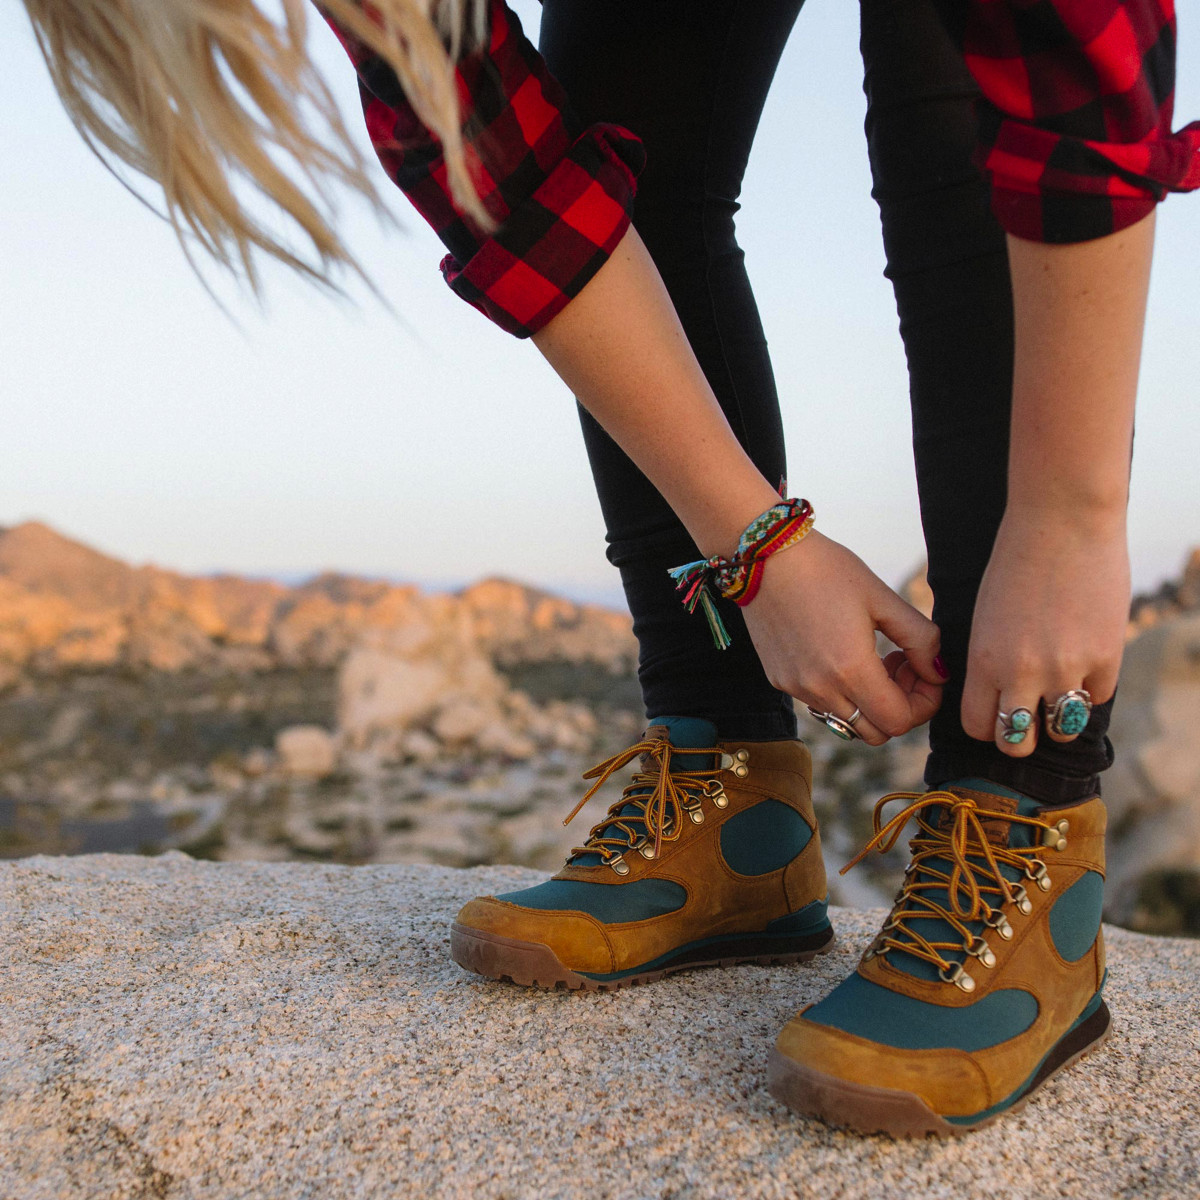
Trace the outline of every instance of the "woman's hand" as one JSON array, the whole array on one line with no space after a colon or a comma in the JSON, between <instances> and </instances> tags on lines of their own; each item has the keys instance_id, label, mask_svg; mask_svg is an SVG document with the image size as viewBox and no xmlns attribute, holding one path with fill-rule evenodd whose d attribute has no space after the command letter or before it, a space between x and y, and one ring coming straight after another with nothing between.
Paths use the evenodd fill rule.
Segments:
<instances>
[{"instance_id":1,"label":"woman's hand","mask_svg":"<svg viewBox=\"0 0 1200 1200\"><path fill-rule=\"evenodd\" d=\"M1003 519L976 604L962 707L963 730L974 739L995 740L1002 751L1016 758L1030 755L1037 744L1040 722L1035 718L1025 738L1017 744L1006 743L997 714L1024 707L1037 717L1039 699L1049 704L1067 690L1085 688L1096 704L1109 700L1115 691L1129 612L1130 578L1123 509L1111 515L1079 520L1048 511L1010 511ZM1056 741L1072 739L1046 731Z\"/></svg>"},{"instance_id":2,"label":"woman's hand","mask_svg":"<svg viewBox=\"0 0 1200 1200\"><path fill-rule=\"evenodd\" d=\"M771 684L806 704L846 720L858 708L863 714L853 727L865 742L876 746L930 719L940 702L944 672L940 670L938 628L890 589L852 552L814 530L798 545L772 556L766 564L760 591L742 612ZM881 661L876 652L876 629L902 648Z\"/></svg>"}]
</instances>

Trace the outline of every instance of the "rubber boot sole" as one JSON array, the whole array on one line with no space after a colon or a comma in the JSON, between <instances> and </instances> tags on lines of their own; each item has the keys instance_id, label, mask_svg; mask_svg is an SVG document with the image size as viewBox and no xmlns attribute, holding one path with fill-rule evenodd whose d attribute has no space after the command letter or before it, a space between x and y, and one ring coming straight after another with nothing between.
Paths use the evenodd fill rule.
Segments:
<instances>
[{"instance_id":1,"label":"rubber boot sole","mask_svg":"<svg viewBox=\"0 0 1200 1200\"><path fill-rule=\"evenodd\" d=\"M945 1137L961 1137L1022 1109L1047 1080L1103 1045L1111 1035L1111 1016L1103 1001L1090 1017L1069 1031L1046 1056L1036 1074L1008 1104L995 1112L969 1124L955 1123L937 1114L916 1094L848 1081L819 1072L772 1049L768 1062L768 1090L775 1099L800 1114L814 1116L829 1124L862 1133L885 1133L899 1138L933 1134Z\"/></svg>"},{"instance_id":2,"label":"rubber boot sole","mask_svg":"<svg viewBox=\"0 0 1200 1200\"><path fill-rule=\"evenodd\" d=\"M791 938L745 936L717 941L708 940L703 945L682 951L665 962L657 958L653 967L614 977L593 978L565 967L545 944L527 942L477 930L455 922L451 928L451 958L465 969L491 979L508 981L521 986L576 991L612 991L637 984L653 982L680 970L751 963L767 965L807 961L832 949L836 940L832 928L814 934Z\"/></svg>"}]
</instances>

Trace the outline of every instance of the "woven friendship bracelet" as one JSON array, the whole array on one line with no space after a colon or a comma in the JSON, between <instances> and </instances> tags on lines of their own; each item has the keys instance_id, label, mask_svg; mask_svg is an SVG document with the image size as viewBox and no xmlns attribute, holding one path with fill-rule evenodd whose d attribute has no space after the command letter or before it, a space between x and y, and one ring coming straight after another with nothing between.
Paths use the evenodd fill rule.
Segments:
<instances>
[{"instance_id":1,"label":"woven friendship bracelet","mask_svg":"<svg viewBox=\"0 0 1200 1200\"><path fill-rule=\"evenodd\" d=\"M772 507L750 523L740 537L735 555L731 559L717 555L669 569L678 590L684 593L682 603L691 614L700 606L706 618L718 649L726 649L731 640L716 606L714 592L744 607L753 600L761 584L765 560L770 556L802 540L812 528L815 511L805 499L790 499Z\"/></svg>"}]
</instances>

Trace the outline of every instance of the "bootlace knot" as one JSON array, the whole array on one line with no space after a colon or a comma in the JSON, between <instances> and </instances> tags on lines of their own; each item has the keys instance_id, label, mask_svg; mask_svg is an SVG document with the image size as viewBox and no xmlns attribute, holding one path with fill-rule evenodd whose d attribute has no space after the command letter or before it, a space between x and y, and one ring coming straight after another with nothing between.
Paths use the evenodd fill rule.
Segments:
<instances>
[{"instance_id":1,"label":"bootlace knot","mask_svg":"<svg viewBox=\"0 0 1200 1200\"><path fill-rule=\"evenodd\" d=\"M996 959L979 932L979 922L998 930L1004 939L1013 935L1001 906L1014 903L1022 913L1032 910L1024 886L1009 879L1001 868L1013 868L1046 887L1048 881L1041 846L992 845L984 822L1000 821L1057 834L1062 827L1037 818L984 808L974 799L943 790L924 792L897 791L884 796L875 806L873 817L874 835L840 873L845 874L875 849L883 855L893 848L910 819L916 817L919 832L910 840L911 859L893 909L866 957L900 951L935 965L941 978L971 990L975 984L963 975L962 962L947 958L947 952L975 956L991 967ZM960 938L956 941L931 940L914 927L914 922L934 918L946 923ZM909 804L884 823L882 809L894 800L909 800Z\"/></svg>"},{"instance_id":2,"label":"bootlace knot","mask_svg":"<svg viewBox=\"0 0 1200 1200\"><path fill-rule=\"evenodd\" d=\"M642 769L636 772L618 800L610 806L604 819L591 828L584 846L571 849L571 859L588 852L599 853L606 865L640 841L643 833L647 842L653 839L655 858L661 851L662 844L676 839L682 834L684 810L696 807L705 797L714 795L709 785L716 783L716 769L686 770L671 766L672 755L715 757L719 764L722 752L719 747L675 748L666 737L643 739L596 765L583 774L582 779L595 781L563 822L564 826L570 823L611 776L637 758L642 757Z\"/></svg>"}]
</instances>

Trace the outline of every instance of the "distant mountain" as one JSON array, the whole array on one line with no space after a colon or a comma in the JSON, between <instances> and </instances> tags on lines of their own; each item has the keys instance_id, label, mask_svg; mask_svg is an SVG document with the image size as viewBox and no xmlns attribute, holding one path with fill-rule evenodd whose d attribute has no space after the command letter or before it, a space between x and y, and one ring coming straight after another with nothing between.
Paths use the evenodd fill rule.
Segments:
<instances>
[{"instance_id":1,"label":"distant mountain","mask_svg":"<svg viewBox=\"0 0 1200 1200\"><path fill-rule=\"evenodd\" d=\"M192 576L151 566L136 567L98 551L37 521L0 529L0 684L9 683L23 672L50 673L73 669L270 669L277 666L333 666L362 635L418 623L463 622L484 651L499 661L592 661L621 671L637 660L628 616L598 606L578 603L509 580L487 579L454 595L428 594L416 587L328 572L296 585L232 575Z\"/></svg>"}]
</instances>

